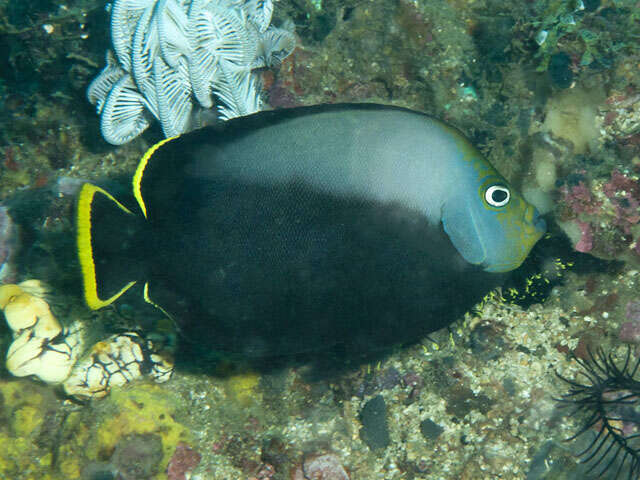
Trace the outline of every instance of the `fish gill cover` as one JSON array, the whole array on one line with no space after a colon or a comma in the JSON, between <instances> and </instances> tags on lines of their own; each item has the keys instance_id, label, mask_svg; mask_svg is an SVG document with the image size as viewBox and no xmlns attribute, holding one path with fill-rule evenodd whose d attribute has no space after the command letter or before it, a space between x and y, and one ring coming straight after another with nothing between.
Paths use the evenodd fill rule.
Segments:
<instances>
[{"instance_id":1,"label":"fish gill cover","mask_svg":"<svg viewBox=\"0 0 640 480\"><path fill-rule=\"evenodd\" d=\"M272 0L250 0L239 2L227 0L117 0L111 6L111 34L113 50L107 50L105 67L88 88L87 95L101 117L101 132L106 141L117 145L126 143L143 132L154 118L158 120L166 137L174 136L198 126L200 114L215 105L220 118L227 119L261 110L261 79L256 70L277 65L292 52L295 42L291 23L280 29L270 25L273 8Z\"/></svg>"}]
</instances>

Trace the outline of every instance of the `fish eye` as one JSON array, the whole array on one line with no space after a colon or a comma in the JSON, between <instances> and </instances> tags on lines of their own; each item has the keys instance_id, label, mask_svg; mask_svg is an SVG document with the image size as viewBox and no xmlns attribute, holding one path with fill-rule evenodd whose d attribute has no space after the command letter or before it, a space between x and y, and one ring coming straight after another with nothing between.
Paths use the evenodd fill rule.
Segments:
<instances>
[{"instance_id":1,"label":"fish eye","mask_svg":"<svg viewBox=\"0 0 640 480\"><path fill-rule=\"evenodd\" d=\"M510 192L508 188L502 185L493 185L486 189L485 195L485 199L488 204L494 207L503 207L509 202L510 198Z\"/></svg>"}]
</instances>

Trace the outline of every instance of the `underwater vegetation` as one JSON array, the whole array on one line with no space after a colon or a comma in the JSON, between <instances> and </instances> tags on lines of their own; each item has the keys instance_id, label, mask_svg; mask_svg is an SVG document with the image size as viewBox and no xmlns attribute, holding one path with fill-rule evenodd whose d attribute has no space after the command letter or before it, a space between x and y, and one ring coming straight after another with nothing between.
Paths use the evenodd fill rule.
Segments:
<instances>
[{"instance_id":1,"label":"underwater vegetation","mask_svg":"<svg viewBox=\"0 0 640 480\"><path fill-rule=\"evenodd\" d=\"M594 353L590 352L586 360L574 358L582 368L579 375L584 381L559 377L570 386L569 392L563 395L558 401L571 410L570 415L580 415L586 417L580 430L567 440L571 441L582 436L587 437L588 446L576 455L588 466L587 473L592 473L600 478L611 469L614 473L611 478L621 478L636 479L640 474L640 381L637 377L640 365L640 359L633 359L630 346L623 361L616 359L612 353L606 353L601 349Z\"/></svg>"},{"instance_id":2,"label":"underwater vegetation","mask_svg":"<svg viewBox=\"0 0 640 480\"><path fill-rule=\"evenodd\" d=\"M248 0L240 3L227 0L150 0L144 1L116 0L111 7L111 33L113 51L107 51L106 66L89 87L86 95L101 116L101 134L109 143L120 145L133 139L147 128L152 117L158 119L166 137L175 136L201 124L197 117L205 110L214 107L213 93L219 117L225 119L256 112L261 109L261 78L257 70L279 65L295 48L295 37L291 31L270 26L273 4L272 0Z\"/></svg>"}]
</instances>

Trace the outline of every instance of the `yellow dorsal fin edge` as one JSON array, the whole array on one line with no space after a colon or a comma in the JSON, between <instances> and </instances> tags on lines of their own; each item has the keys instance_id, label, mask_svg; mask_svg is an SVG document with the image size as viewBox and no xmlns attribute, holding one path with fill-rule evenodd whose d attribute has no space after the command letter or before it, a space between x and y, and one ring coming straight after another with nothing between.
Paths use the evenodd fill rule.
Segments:
<instances>
[{"instance_id":1,"label":"yellow dorsal fin edge","mask_svg":"<svg viewBox=\"0 0 640 480\"><path fill-rule=\"evenodd\" d=\"M141 183L144 172L150 159L157 150L162 146L178 137L179 136L174 136L165 139L155 144L145 152L138 165L132 181L133 191L135 199L136 199L145 218L147 218L147 209L141 193Z\"/></svg>"}]
</instances>

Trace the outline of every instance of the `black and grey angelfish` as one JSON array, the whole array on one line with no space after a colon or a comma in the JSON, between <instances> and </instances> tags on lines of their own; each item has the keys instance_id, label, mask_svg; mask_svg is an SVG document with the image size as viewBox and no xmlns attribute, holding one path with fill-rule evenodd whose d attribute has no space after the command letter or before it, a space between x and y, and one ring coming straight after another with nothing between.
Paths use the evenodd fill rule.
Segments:
<instances>
[{"instance_id":1,"label":"black and grey angelfish","mask_svg":"<svg viewBox=\"0 0 640 480\"><path fill-rule=\"evenodd\" d=\"M78 211L78 246L87 303L93 310L109 304L138 282L146 299L176 320L186 338L204 349L260 357L310 351L338 345L351 352L363 352L396 343L415 341L457 319L504 279L502 273L517 268L546 229L538 214L456 129L424 114L392 106L356 105L317 106L259 113L162 141L145 153L132 180L136 206L129 208L98 187L86 183L80 195Z\"/></svg>"}]
</instances>

